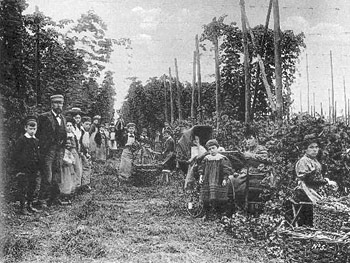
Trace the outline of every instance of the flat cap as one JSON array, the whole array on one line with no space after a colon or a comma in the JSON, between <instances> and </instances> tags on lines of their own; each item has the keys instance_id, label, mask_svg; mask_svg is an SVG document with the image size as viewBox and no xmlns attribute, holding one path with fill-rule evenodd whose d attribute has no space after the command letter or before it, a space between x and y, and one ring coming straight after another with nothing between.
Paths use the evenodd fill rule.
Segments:
<instances>
[{"instance_id":1,"label":"flat cap","mask_svg":"<svg viewBox=\"0 0 350 263\"><path fill-rule=\"evenodd\" d=\"M55 95L50 96L51 101L63 101L64 99L63 95L59 94L55 94Z\"/></svg>"}]
</instances>

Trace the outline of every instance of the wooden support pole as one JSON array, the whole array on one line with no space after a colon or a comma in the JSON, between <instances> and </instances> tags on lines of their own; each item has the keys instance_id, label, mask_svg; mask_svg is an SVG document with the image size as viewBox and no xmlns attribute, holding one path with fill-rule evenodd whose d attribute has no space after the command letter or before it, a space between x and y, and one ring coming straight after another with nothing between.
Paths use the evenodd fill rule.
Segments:
<instances>
[{"instance_id":1,"label":"wooden support pole","mask_svg":"<svg viewBox=\"0 0 350 263\"><path fill-rule=\"evenodd\" d=\"M216 128L217 132L219 130L220 114L220 109L219 105L220 99L220 77L219 58L219 54L218 37L216 36L214 40L214 45L215 63L215 75L216 93Z\"/></svg>"},{"instance_id":2,"label":"wooden support pole","mask_svg":"<svg viewBox=\"0 0 350 263\"><path fill-rule=\"evenodd\" d=\"M37 106L41 104L41 96L40 77L40 25L39 10L38 6L35 6L35 11L34 22L36 27L35 38L36 42L35 49L35 72L36 76L35 78L36 96L36 102Z\"/></svg>"},{"instance_id":3,"label":"wooden support pole","mask_svg":"<svg viewBox=\"0 0 350 263\"><path fill-rule=\"evenodd\" d=\"M196 47L197 63L197 69L198 87L198 100L199 118L198 122L201 123L202 123L202 117L203 119L202 112L201 95L202 90L201 75L200 57L199 46L199 42L198 35L196 35L195 39L196 43Z\"/></svg>"},{"instance_id":4,"label":"wooden support pole","mask_svg":"<svg viewBox=\"0 0 350 263\"><path fill-rule=\"evenodd\" d=\"M262 57L265 52L264 51L264 47L265 41L268 31L268 26L269 24L272 7L272 0L270 0L266 19L265 23L264 32L263 36L260 43L260 47L258 52ZM250 109L251 120L252 119L254 119L255 107L257 101L258 93L258 89L260 80L260 76L261 72L260 66L259 65L256 71L256 80L254 88L254 92L252 105Z\"/></svg>"},{"instance_id":5,"label":"wooden support pole","mask_svg":"<svg viewBox=\"0 0 350 263\"><path fill-rule=\"evenodd\" d=\"M307 112L310 113L310 91L309 76L309 72L308 59L308 55L306 52L306 68L307 84Z\"/></svg>"},{"instance_id":6,"label":"wooden support pole","mask_svg":"<svg viewBox=\"0 0 350 263\"><path fill-rule=\"evenodd\" d=\"M334 123L335 121L336 116L335 113L335 109L334 92L334 87L333 72L333 68L332 55L332 51L330 51L330 58L331 74L331 84L332 90L331 90L332 106L332 117Z\"/></svg>"},{"instance_id":7,"label":"wooden support pole","mask_svg":"<svg viewBox=\"0 0 350 263\"><path fill-rule=\"evenodd\" d=\"M329 97L328 102L328 107L329 105L328 110L328 114L329 122L332 123L332 109L331 102L330 89L328 89L328 99Z\"/></svg>"},{"instance_id":8,"label":"wooden support pole","mask_svg":"<svg viewBox=\"0 0 350 263\"><path fill-rule=\"evenodd\" d=\"M315 94L313 91L313 116L315 117L316 116L315 103Z\"/></svg>"},{"instance_id":9,"label":"wooden support pole","mask_svg":"<svg viewBox=\"0 0 350 263\"><path fill-rule=\"evenodd\" d=\"M274 24L274 47L275 63L275 67L276 89L276 103L277 119L278 121L282 121L283 113L283 107L282 86L282 77L281 56L280 46L281 44L280 19L279 12L279 7L278 0L273 0L273 4Z\"/></svg>"},{"instance_id":10,"label":"wooden support pole","mask_svg":"<svg viewBox=\"0 0 350 263\"><path fill-rule=\"evenodd\" d=\"M350 99L348 99L347 101L348 109L347 107L348 111L348 115L347 113L348 119L348 124L350 124L350 106L349 108L350 104Z\"/></svg>"},{"instance_id":11,"label":"wooden support pole","mask_svg":"<svg viewBox=\"0 0 350 263\"><path fill-rule=\"evenodd\" d=\"M196 51L194 51L193 54L193 73L192 88L191 105L191 115L192 125L196 124L195 123L195 96L196 78Z\"/></svg>"},{"instance_id":12,"label":"wooden support pole","mask_svg":"<svg viewBox=\"0 0 350 263\"><path fill-rule=\"evenodd\" d=\"M347 123L347 102L346 89L345 78L343 75L343 79L344 95L344 121L346 125Z\"/></svg>"},{"instance_id":13,"label":"wooden support pole","mask_svg":"<svg viewBox=\"0 0 350 263\"><path fill-rule=\"evenodd\" d=\"M243 38L244 58L244 67L245 97L245 123L250 123L250 68L249 59L248 40L248 36L246 23L245 10L245 4L244 0L240 0L241 16L242 26Z\"/></svg>"},{"instance_id":14,"label":"wooden support pole","mask_svg":"<svg viewBox=\"0 0 350 263\"><path fill-rule=\"evenodd\" d=\"M181 94L182 94L180 85L179 80L178 67L177 60L175 57L175 67L176 81L176 85L178 100L177 99L178 105L178 115L179 121L182 121L182 111L181 98Z\"/></svg>"},{"instance_id":15,"label":"wooden support pole","mask_svg":"<svg viewBox=\"0 0 350 263\"><path fill-rule=\"evenodd\" d=\"M276 110L276 106L274 101L273 96L271 89L271 88L268 82L264 64L260 54L256 54L258 60L262 78L263 82L270 105L272 111L274 114ZM256 51L257 49L257 48L254 34L249 24L248 18L247 17L245 13L244 12L245 21L251 37L253 46Z\"/></svg>"},{"instance_id":16,"label":"wooden support pole","mask_svg":"<svg viewBox=\"0 0 350 263\"><path fill-rule=\"evenodd\" d=\"M165 121L168 122L168 111L167 107L168 103L167 98L167 87L166 80L165 76L163 80L164 90L164 107Z\"/></svg>"},{"instance_id":17,"label":"wooden support pole","mask_svg":"<svg viewBox=\"0 0 350 263\"><path fill-rule=\"evenodd\" d=\"M170 110L171 124L175 123L174 122L174 111L173 98L172 81L171 69L169 66L169 81L170 97Z\"/></svg>"}]
</instances>

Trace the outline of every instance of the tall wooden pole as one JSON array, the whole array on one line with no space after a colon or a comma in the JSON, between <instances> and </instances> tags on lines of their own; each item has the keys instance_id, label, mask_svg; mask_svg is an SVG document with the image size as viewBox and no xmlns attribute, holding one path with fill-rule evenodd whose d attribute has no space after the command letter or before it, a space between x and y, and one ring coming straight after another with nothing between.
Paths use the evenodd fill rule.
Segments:
<instances>
[{"instance_id":1,"label":"tall wooden pole","mask_svg":"<svg viewBox=\"0 0 350 263\"><path fill-rule=\"evenodd\" d=\"M34 20L36 28L36 34L35 61L35 70L36 76L35 80L36 94L37 95L36 98L37 105L40 105L41 103L41 96L40 77L40 31L40 25L39 10L38 6L35 6L35 15Z\"/></svg>"},{"instance_id":2,"label":"tall wooden pole","mask_svg":"<svg viewBox=\"0 0 350 263\"><path fill-rule=\"evenodd\" d=\"M251 120L252 119L254 119L255 107L257 101L258 93L258 89L260 81L260 77L261 71L260 66L258 66L256 72L256 80L254 88L254 92L252 101L252 105L250 109ZM265 23L264 32L263 36L260 43L259 54L263 55L265 50L264 49L265 41L268 31L268 27L270 19L272 7L272 0L270 0L266 19ZM247 19L246 17L246 21L247 23Z\"/></svg>"},{"instance_id":3,"label":"tall wooden pole","mask_svg":"<svg viewBox=\"0 0 350 263\"><path fill-rule=\"evenodd\" d=\"M164 90L164 102L165 108L164 106L165 121L168 122L168 114L167 103L168 105L167 98L167 89L166 80L165 76L163 80Z\"/></svg>"},{"instance_id":4,"label":"tall wooden pole","mask_svg":"<svg viewBox=\"0 0 350 263\"><path fill-rule=\"evenodd\" d=\"M201 75L200 57L199 46L199 41L198 36L197 34L195 38L196 46L197 64L197 68L198 86L198 104L199 114L199 118L198 122L201 123L202 121L202 112L201 95L202 90Z\"/></svg>"},{"instance_id":5,"label":"tall wooden pole","mask_svg":"<svg viewBox=\"0 0 350 263\"><path fill-rule=\"evenodd\" d=\"M347 115L348 117L348 124L350 124L350 106L349 108L350 104L350 99L347 100L348 109L347 107L348 111Z\"/></svg>"},{"instance_id":6,"label":"tall wooden pole","mask_svg":"<svg viewBox=\"0 0 350 263\"><path fill-rule=\"evenodd\" d=\"M171 69L169 66L169 81L170 97L170 110L171 124L175 123L174 122L174 113L173 98L172 81Z\"/></svg>"},{"instance_id":7,"label":"tall wooden pole","mask_svg":"<svg viewBox=\"0 0 350 263\"><path fill-rule=\"evenodd\" d=\"M192 125L196 124L195 123L195 96L196 78L196 51L194 51L193 54L193 73L192 88L191 105L191 115Z\"/></svg>"},{"instance_id":8,"label":"tall wooden pole","mask_svg":"<svg viewBox=\"0 0 350 263\"><path fill-rule=\"evenodd\" d=\"M310 90L309 75L308 57L308 55L306 52L306 68L307 84L307 111L309 114L310 110Z\"/></svg>"},{"instance_id":9,"label":"tall wooden pole","mask_svg":"<svg viewBox=\"0 0 350 263\"><path fill-rule=\"evenodd\" d=\"M214 44L215 62L215 71L216 95L216 128L217 132L219 129L220 111L219 103L220 99L220 94L219 89L220 91L220 77L219 58L219 52L218 39L217 35L214 39Z\"/></svg>"},{"instance_id":10,"label":"tall wooden pole","mask_svg":"<svg viewBox=\"0 0 350 263\"><path fill-rule=\"evenodd\" d=\"M178 111L179 121L182 121L182 113L181 96L181 88L179 82L178 67L177 60L175 57L175 66L176 82L176 86L178 98L177 103L178 101Z\"/></svg>"},{"instance_id":11,"label":"tall wooden pole","mask_svg":"<svg viewBox=\"0 0 350 263\"><path fill-rule=\"evenodd\" d=\"M315 94L313 91L313 116L315 117L316 116L315 107Z\"/></svg>"},{"instance_id":12,"label":"tall wooden pole","mask_svg":"<svg viewBox=\"0 0 350 263\"><path fill-rule=\"evenodd\" d=\"M332 118L333 120L332 115L332 111L331 100L330 89L328 89L328 99L329 97L328 102L328 106L329 106L328 110L329 122L333 123L332 122Z\"/></svg>"},{"instance_id":13,"label":"tall wooden pole","mask_svg":"<svg viewBox=\"0 0 350 263\"><path fill-rule=\"evenodd\" d=\"M320 105L321 111L321 116L322 118L324 114L323 113L323 105L321 101Z\"/></svg>"},{"instance_id":14,"label":"tall wooden pole","mask_svg":"<svg viewBox=\"0 0 350 263\"><path fill-rule=\"evenodd\" d=\"M344 119L346 125L347 123L347 102L346 89L345 78L343 75L343 79L344 93Z\"/></svg>"},{"instance_id":15,"label":"tall wooden pole","mask_svg":"<svg viewBox=\"0 0 350 263\"><path fill-rule=\"evenodd\" d=\"M276 93L276 104L277 116L277 120L282 121L283 113L283 107L282 86L282 78L281 57L280 45L281 43L280 28L280 24L279 7L278 0L274 0L273 3L274 26L274 49L275 61Z\"/></svg>"},{"instance_id":16,"label":"tall wooden pole","mask_svg":"<svg viewBox=\"0 0 350 263\"><path fill-rule=\"evenodd\" d=\"M245 90L245 123L250 123L250 74L249 59L248 40L248 36L246 23L245 14L245 4L244 0L240 0L241 14L242 29L243 35L244 58L244 62Z\"/></svg>"},{"instance_id":17,"label":"tall wooden pole","mask_svg":"<svg viewBox=\"0 0 350 263\"><path fill-rule=\"evenodd\" d=\"M300 86L300 112L302 113L303 112L302 101L302 89Z\"/></svg>"},{"instance_id":18,"label":"tall wooden pole","mask_svg":"<svg viewBox=\"0 0 350 263\"><path fill-rule=\"evenodd\" d=\"M331 74L331 83L332 91L331 89L332 103L332 117L334 123L336 117L335 113L335 109L334 92L334 88L333 71L332 55L332 51L330 51L330 58Z\"/></svg>"}]
</instances>

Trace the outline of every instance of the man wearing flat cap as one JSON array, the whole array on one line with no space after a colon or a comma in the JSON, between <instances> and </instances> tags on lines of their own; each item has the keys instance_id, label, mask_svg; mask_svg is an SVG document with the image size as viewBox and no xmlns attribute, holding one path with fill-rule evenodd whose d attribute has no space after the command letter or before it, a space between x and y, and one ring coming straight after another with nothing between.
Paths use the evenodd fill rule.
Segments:
<instances>
[{"instance_id":1,"label":"man wearing flat cap","mask_svg":"<svg viewBox=\"0 0 350 263\"><path fill-rule=\"evenodd\" d=\"M62 114L64 99L63 95L58 94L50 96L51 102L51 110L40 115L37 135L39 139L41 154L41 160L42 180L40 192L40 199L42 202L43 207L58 202L59 192L58 184L61 182L61 176L63 156L67 136L66 129L66 119Z\"/></svg>"}]
</instances>

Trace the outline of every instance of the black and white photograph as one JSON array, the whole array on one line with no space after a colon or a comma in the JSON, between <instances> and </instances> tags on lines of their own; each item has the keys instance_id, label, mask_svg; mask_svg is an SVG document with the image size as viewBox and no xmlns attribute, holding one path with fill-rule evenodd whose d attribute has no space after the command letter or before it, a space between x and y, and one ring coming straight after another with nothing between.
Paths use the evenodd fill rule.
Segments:
<instances>
[{"instance_id":1,"label":"black and white photograph","mask_svg":"<svg viewBox=\"0 0 350 263\"><path fill-rule=\"evenodd\" d=\"M177 0L0 0L0 262L9 263L202 263L305 262L350 263L350 2L345 0Z\"/></svg>"}]
</instances>

